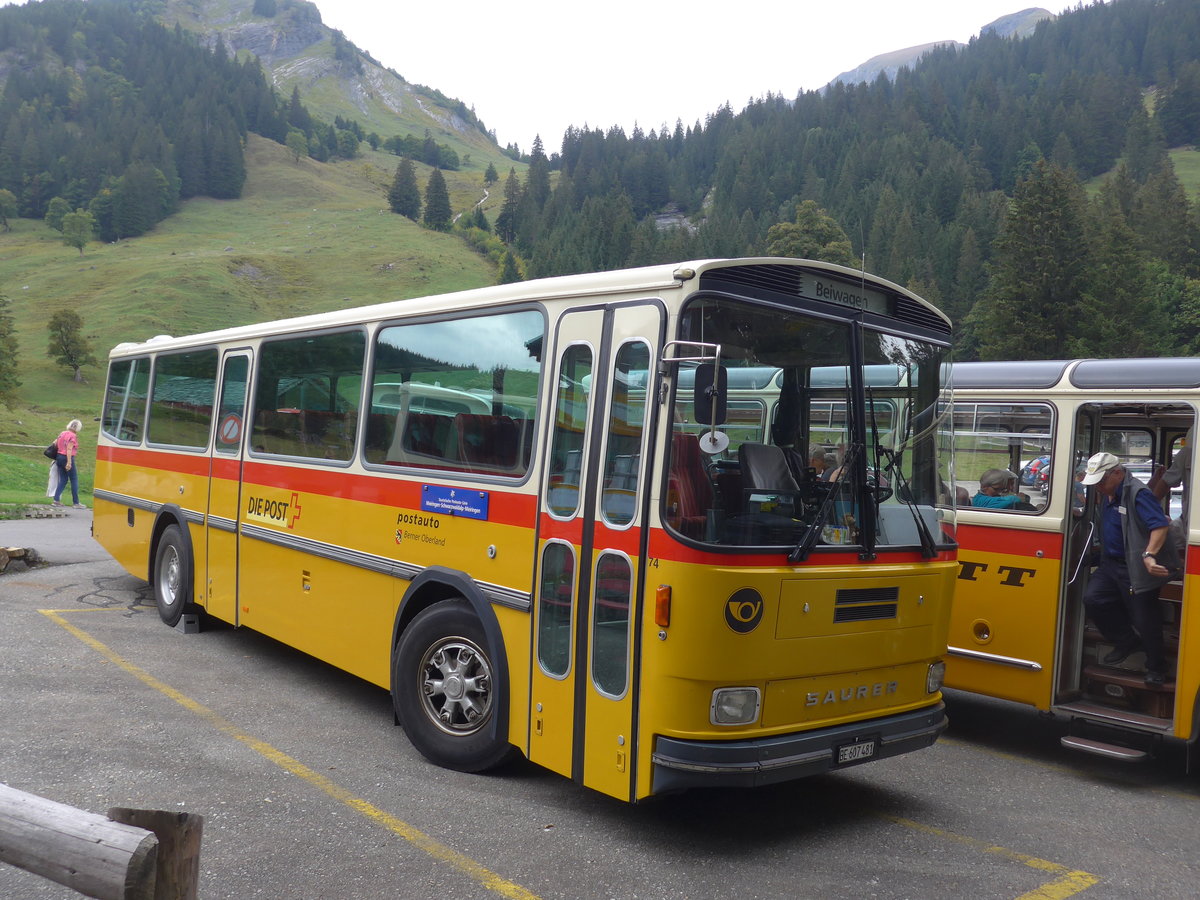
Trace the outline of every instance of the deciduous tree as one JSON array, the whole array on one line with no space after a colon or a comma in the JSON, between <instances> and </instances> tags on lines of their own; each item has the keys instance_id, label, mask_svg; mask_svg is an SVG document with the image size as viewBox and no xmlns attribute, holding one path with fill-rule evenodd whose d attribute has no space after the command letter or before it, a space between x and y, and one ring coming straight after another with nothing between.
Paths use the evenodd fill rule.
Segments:
<instances>
[{"instance_id":1,"label":"deciduous tree","mask_svg":"<svg viewBox=\"0 0 1200 900\"><path fill-rule=\"evenodd\" d=\"M44 219L45 224L49 227L61 233L63 229L63 218L72 211L70 205L66 200L61 197L53 197L49 203Z\"/></svg>"},{"instance_id":2,"label":"deciduous tree","mask_svg":"<svg viewBox=\"0 0 1200 900\"><path fill-rule=\"evenodd\" d=\"M81 256L87 243L95 238L95 220L91 213L82 209L74 211L63 216L62 225L63 242L68 246L77 247Z\"/></svg>"},{"instance_id":3,"label":"deciduous tree","mask_svg":"<svg viewBox=\"0 0 1200 900\"><path fill-rule=\"evenodd\" d=\"M794 222L772 225L767 232L767 253L772 256L817 259L854 267L856 263L850 241L842 228L825 210L820 208L815 201L806 200L799 203Z\"/></svg>"},{"instance_id":4,"label":"deciduous tree","mask_svg":"<svg viewBox=\"0 0 1200 900\"><path fill-rule=\"evenodd\" d=\"M48 326L49 340L47 355L56 362L72 369L74 382L83 382L82 367L88 365L97 365L97 361L91 350L90 343L83 334L83 322L79 314L71 310L61 310L51 316Z\"/></svg>"},{"instance_id":5,"label":"deciduous tree","mask_svg":"<svg viewBox=\"0 0 1200 900\"><path fill-rule=\"evenodd\" d=\"M288 132L286 138L286 145L288 149L292 154L294 163L298 163L300 158L308 155L308 141L306 136L302 132L292 127Z\"/></svg>"}]
</instances>

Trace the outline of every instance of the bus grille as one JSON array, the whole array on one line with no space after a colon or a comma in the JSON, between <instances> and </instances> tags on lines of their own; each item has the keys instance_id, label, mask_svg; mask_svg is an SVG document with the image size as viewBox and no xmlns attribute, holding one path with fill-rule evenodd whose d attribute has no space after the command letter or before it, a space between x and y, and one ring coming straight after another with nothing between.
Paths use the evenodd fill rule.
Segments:
<instances>
[{"instance_id":1,"label":"bus grille","mask_svg":"<svg viewBox=\"0 0 1200 900\"><path fill-rule=\"evenodd\" d=\"M838 590L835 601L834 623L889 619L896 618L898 607L898 586L877 588L847 589Z\"/></svg>"}]
</instances>

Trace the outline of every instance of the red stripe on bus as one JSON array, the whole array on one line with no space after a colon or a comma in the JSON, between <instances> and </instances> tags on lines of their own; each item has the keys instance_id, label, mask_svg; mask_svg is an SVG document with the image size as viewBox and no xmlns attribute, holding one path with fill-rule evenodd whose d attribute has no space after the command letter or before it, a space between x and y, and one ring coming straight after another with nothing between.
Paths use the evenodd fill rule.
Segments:
<instances>
[{"instance_id":1,"label":"red stripe on bus","mask_svg":"<svg viewBox=\"0 0 1200 900\"><path fill-rule=\"evenodd\" d=\"M972 525L960 523L957 527L957 539L962 550L985 550L993 553L1058 560L1062 558L1063 538L1058 532L1035 531L1016 528Z\"/></svg>"},{"instance_id":2,"label":"red stripe on bus","mask_svg":"<svg viewBox=\"0 0 1200 900\"><path fill-rule=\"evenodd\" d=\"M98 460L134 466L139 468L173 472L195 476L207 477L209 473L209 456L161 451L101 446L96 449Z\"/></svg>"},{"instance_id":3,"label":"red stripe on bus","mask_svg":"<svg viewBox=\"0 0 1200 900\"><path fill-rule=\"evenodd\" d=\"M313 467L290 466L246 460L242 472L242 480L246 484L415 510L421 510L422 486L431 482L413 481ZM98 447L97 459L141 468L204 477L208 477L210 456L112 447ZM454 486L457 490L482 492L488 495L488 521L497 524L532 527L536 519L536 496L497 489L491 486ZM237 481L239 461L212 457L214 477Z\"/></svg>"}]
</instances>

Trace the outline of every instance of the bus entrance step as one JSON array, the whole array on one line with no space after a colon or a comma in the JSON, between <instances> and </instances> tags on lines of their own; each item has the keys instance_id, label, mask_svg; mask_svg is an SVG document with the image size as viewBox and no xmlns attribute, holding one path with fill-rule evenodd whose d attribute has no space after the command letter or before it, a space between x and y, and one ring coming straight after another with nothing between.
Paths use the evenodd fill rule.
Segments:
<instances>
[{"instance_id":1,"label":"bus entrance step","mask_svg":"<svg viewBox=\"0 0 1200 900\"><path fill-rule=\"evenodd\" d=\"M1083 670L1087 695L1159 718L1167 718L1172 715L1175 685L1173 681L1160 685L1146 685L1143 673L1088 664Z\"/></svg>"},{"instance_id":2,"label":"bus entrance step","mask_svg":"<svg viewBox=\"0 0 1200 900\"><path fill-rule=\"evenodd\" d=\"M1077 736L1067 735L1060 739L1062 746L1072 749L1108 758L1129 762L1137 762L1148 758L1149 754L1145 751L1119 745L1107 743Z\"/></svg>"}]
</instances>

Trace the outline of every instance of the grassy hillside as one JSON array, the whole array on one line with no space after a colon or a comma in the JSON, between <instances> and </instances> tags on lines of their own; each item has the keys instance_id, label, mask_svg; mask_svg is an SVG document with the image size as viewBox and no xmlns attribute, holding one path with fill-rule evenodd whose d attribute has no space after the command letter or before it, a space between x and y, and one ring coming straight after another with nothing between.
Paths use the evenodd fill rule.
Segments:
<instances>
[{"instance_id":1,"label":"grassy hillside","mask_svg":"<svg viewBox=\"0 0 1200 900\"><path fill-rule=\"evenodd\" d=\"M169 29L178 26L200 35L207 42L216 34L242 57L257 55L280 97L288 99L296 86L306 107L313 116L330 123L338 116L358 122L366 133L374 132L383 137L411 135L421 138L427 130L438 143L452 147L459 156L464 170L484 171L490 162L503 174L515 163L503 154L490 136L455 113L456 103L428 88L405 81L402 73L385 69L362 54L356 64L336 59L331 29L315 22L321 16L315 3L278 4L278 13L270 19L252 14L252 0L166 0L158 17ZM410 34L393 34L386 39L401 42L415 39Z\"/></svg>"},{"instance_id":2,"label":"grassy hillside","mask_svg":"<svg viewBox=\"0 0 1200 900\"><path fill-rule=\"evenodd\" d=\"M164 334L182 334L299 314L483 286L496 282L495 268L453 235L431 232L388 210L384 193L397 163L394 156L373 153L354 161L326 165L306 158L296 163L282 146L252 136L247 149L248 176L242 200L192 200L147 236L114 244L91 243L81 255L41 222L14 219L12 232L0 235L0 288L11 300L18 333L22 383L19 405L0 418L0 452L14 453L18 459L40 460L39 451L73 416L85 421L84 452L93 444L104 378L103 365L85 368L86 384L77 384L47 357L46 319L61 308L79 311L96 356L102 360L114 344ZM466 210L483 195L480 173L445 173L455 211ZM4 498L16 475L11 459L0 458L0 498ZM418 166L418 181L423 185L429 170ZM29 450L14 449L11 444L35 445Z\"/></svg>"}]
</instances>

